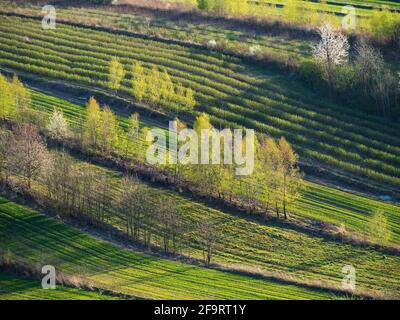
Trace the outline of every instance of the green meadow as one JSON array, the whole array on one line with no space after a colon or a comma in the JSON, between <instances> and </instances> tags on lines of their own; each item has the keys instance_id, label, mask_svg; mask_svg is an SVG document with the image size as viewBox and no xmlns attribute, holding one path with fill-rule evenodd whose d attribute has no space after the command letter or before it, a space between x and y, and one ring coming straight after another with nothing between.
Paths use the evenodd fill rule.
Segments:
<instances>
[{"instance_id":1,"label":"green meadow","mask_svg":"<svg viewBox=\"0 0 400 320\"><path fill-rule=\"evenodd\" d=\"M332 294L258 278L239 275L177 262L123 249L116 246L95 238L55 220L44 216L32 210L0 198L0 234L2 246L11 251L14 256L23 258L26 263L44 263L53 265L62 272L79 275L98 287L142 298L155 299L325 299L334 298Z\"/></svg>"}]
</instances>

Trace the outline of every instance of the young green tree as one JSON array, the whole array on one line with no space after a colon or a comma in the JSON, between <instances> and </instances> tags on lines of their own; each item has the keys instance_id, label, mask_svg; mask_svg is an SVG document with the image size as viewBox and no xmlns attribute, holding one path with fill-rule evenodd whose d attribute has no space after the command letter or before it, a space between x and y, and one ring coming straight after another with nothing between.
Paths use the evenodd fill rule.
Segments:
<instances>
[{"instance_id":1,"label":"young green tree","mask_svg":"<svg viewBox=\"0 0 400 320\"><path fill-rule=\"evenodd\" d=\"M214 192L221 196L221 183L223 176L223 167L222 163L217 163L213 164L213 157L220 159L222 150L219 151L214 149L212 143L213 140L217 141L218 146L221 144L221 136L216 133L210 121L209 115L205 113L201 113L196 119L193 125L193 128L197 133L199 140L197 143L198 147L197 156L201 164L192 166L191 169L192 181L195 181L198 185L199 189L203 191L206 194L212 195ZM206 130L209 134L209 150L203 150L201 134L202 136L202 130ZM208 158L202 159L208 151ZM206 160L206 164L202 162Z\"/></svg>"},{"instance_id":2,"label":"young green tree","mask_svg":"<svg viewBox=\"0 0 400 320\"><path fill-rule=\"evenodd\" d=\"M178 82L175 88L174 101L176 105L177 111L183 107L184 105L185 107L185 89L181 82Z\"/></svg>"},{"instance_id":3,"label":"young green tree","mask_svg":"<svg viewBox=\"0 0 400 320\"><path fill-rule=\"evenodd\" d=\"M100 129L99 135L100 139L100 145L101 149L104 154L109 154L117 143L118 139L118 127L116 118L114 114L108 106L105 106L101 114Z\"/></svg>"},{"instance_id":4,"label":"young green tree","mask_svg":"<svg viewBox=\"0 0 400 320\"><path fill-rule=\"evenodd\" d=\"M7 116L10 120L16 117L17 113L17 109L21 109L21 105L24 103L25 89L23 85L19 80L17 76L14 74L11 82L9 85L9 103L8 107Z\"/></svg>"},{"instance_id":5,"label":"young green tree","mask_svg":"<svg viewBox=\"0 0 400 320\"><path fill-rule=\"evenodd\" d=\"M128 125L128 129L126 133L126 156L128 156L130 152L131 153L132 153L139 150L136 150L139 145L139 131L140 125L139 114L136 112L129 117Z\"/></svg>"},{"instance_id":6,"label":"young green tree","mask_svg":"<svg viewBox=\"0 0 400 320\"><path fill-rule=\"evenodd\" d=\"M120 62L118 58L115 57L114 56L110 62L109 69L109 78L108 85L111 89L116 90L118 90L123 79L125 75L124 67L123 66Z\"/></svg>"},{"instance_id":7,"label":"young green tree","mask_svg":"<svg viewBox=\"0 0 400 320\"><path fill-rule=\"evenodd\" d=\"M271 200L271 204L274 204L277 217L279 220L279 203L281 198L280 193L281 180L279 174L281 167L281 157L279 147L273 138L267 138L265 145L266 153L267 151L266 158L266 165L270 166L270 170L271 174L268 180L267 188L268 188L266 195L267 206L269 206Z\"/></svg>"},{"instance_id":8,"label":"young green tree","mask_svg":"<svg viewBox=\"0 0 400 320\"><path fill-rule=\"evenodd\" d=\"M8 180L8 174L6 170L6 163L7 155L9 147L11 133L8 131L0 128L0 183L1 183Z\"/></svg>"},{"instance_id":9,"label":"young green tree","mask_svg":"<svg viewBox=\"0 0 400 320\"><path fill-rule=\"evenodd\" d=\"M147 139L148 135L151 139L152 138L151 134L149 134L150 130L151 129L147 127L143 127L140 132L139 140L140 142L138 150L138 157L143 160L146 156L146 153L152 142L152 140L150 139Z\"/></svg>"},{"instance_id":10,"label":"young green tree","mask_svg":"<svg viewBox=\"0 0 400 320\"><path fill-rule=\"evenodd\" d=\"M266 214L270 210L274 201L278 200L276 196L277 191L276 174L276 160L279 154L279 150L275 142L272 138L262 140L260 143L256 143L255 151L256 150L255 166L252 179L252 183L259 187L257 190L253 191L254 195L259 197L265 209ZM279 216L279 211L277 213Z\"/></svg>"},{"instance_id":11,"label":"young green tree","mask_svg":"<svg viewBox=\"0 0 400 320\"><path fill-rule=\"evenodd\" d=\"M101 112L100 107L94 97L91 97L88 102L86 110L86 116L85 121L83 125L83 140L82 142L85 147L92 148L97 148L99 145L99 133L101 122Z\"/></svg>"},{"instance_id":12,"label":"young green tree","mask_svg":"<svg viewBox=\"0 0 400 320\"><path fill-rule=\"evenodd\" d=\"M200 160L201 152L201 136L202 130L211 130L213 127L210 121L209 115L205 113L201 113L196 119L193 124L193 128L196 132L199 139L199 141L197 141L198 149L198 157ZM206 170L207 165L195 165L193 170L199 174L199 180L195 179L198 181L202 181L200 177L204 174L205 174L204 170Z\"/></svg>"},{"instance_id":13,"label":"young green tree","mask_svg":"<svg viewBox=\"0 0 400 320\"><path fill-rule=\"evenodd\" d=\"M190 88L186 88L185 93L185 106L187 110L191 110L195 107L196 103L194 96L193 90Z\"/></svg>"},{"instance_id":14,"label":"young green tree","mask_svg":"<svg viewBox=\"0 0 400 320\"><path fill-rule=\"evenodd\" d=\"M31 95L29 91L18 78L17 75L14 74L11 85L12 89L11 91L12 93L12 103L14 108L15 106L15 113L24 108L28 110L31 106Z\"/></svg>"},{"instance_id":15,"label":"young green tree","mask_svg":"<svg viewBox=\"0 0 400 320\"><path fill-rule=\"evenodd\" d=\"M139 62L135 62L132 66L132 78L131 82L132 88L132 93L136 101L140 102L144 99L147 89L146 81L146 77L144 72L144 68L142 66Z\"/></svg>"},{"instance_id":16,"label":"young green tree","mask_svg":"<svg viewBox=\"0 0 400 320\"><path fill-rule=\"evenodd\" d=\"M196 119L193 125L193 129L197 132L198 135L200 135L202 129L212 129L213 127L210 121L210 118L208 114L206 113L201 113Z\"/></svg>"},{"instance_id":17,"label":"young green tree","mask_svg":"<svg viewBox=\"0 0 400 320\"><path fill-rule=\"evenodd\" d=\"M161 80L160 73L157 67L153 66L150 73L147 76L147 89L146 98L149 103L154 105L158 104L160 100L160 96L161 92L160 93L161 85Z\"/></svg>"},{"instance_id":18,"label":"young green tree","mask_svg":"<svg viewBox=\"0 0 400 320\"><path fill-rule=\"evenodd\" d=\"M213 7L213 1L215 0L197 0L198 9L204 11L208 11L212 9Z\"/></svg>"},{"instance_id":19,"label":"young green tree","mask_svg":"<svg viewBox=\"0 0 400 320\"><path fill-rule=\"evenodd\" d=\"M164 70L164 71L161 75L161 100L168 104L171 102L174 96L174 85L172 81L170 76L166 70Z\"/></svg>"},{"instance_id":20,"label":"young green tree","mask_svg":"<svg viewBox=\"0 0 400 320\"><path fill-rule=\"evenodd\" d=\"M377 208L374 212L370 220L369 224L370 234L372 239L378 243L382 245L385 245L390 239L390 232L388 229L388 222L383 209L379 208Z\"/></svg>"},{"instance_id":21,"label":"young green tree","mask_svg":"<svg viewBox=\"0 0 400 320\"><path fill-rule=\"evenodd\" d=\"M0 118L4 119L8 119L10 100L11 102L11 87L5 76L4 77L1 73L0 76Z\"/></svg>"},{"instance_id":22,"label":"young green tree","mask_svg":"<svg viewBox=\"0 0 400 320\"><path fill-rule=\"evenodd\" d=\"M281 191L282 203L283 207L284 219L287 219L287 205L289 201L292 201L298 197L301 186L301 175L297 169L298 155L294 151L290 144L286 140L283 136L279 141L279 146L280 166L278 167L278 171L281 177Z\"/></svg>"},{"instance_id":23,"label":"young green tree","mask_svg":"<svg viewBox=\"0 0 400 320\"><path fill-rule=\"evenodd\" d=\"M179 161L175 161L177 162L174 166L174 181L179 183L183 181L185 177L186 173L186 166L182 164ZM187 125L178 118L177 117L173 119L175 120L177 124L176 132L169 134L174 134L176 135L183 130L187 128ZM173 156L173 157L177 158L177 154L182 142L177 141L177 150L170 150L169 157Z\"/></svg>"},{"instance_id":24,"label":"young green tree","mask_svg":"<svg viewBox=\"0 0 400 320\"><path fill-rule=\"evenodd\" d=\"M129 133L132 137L137 139L139 136L140 121L140 117L138 113L136 112L132 114L129 119Z\"/></svg>"}]
</instances>

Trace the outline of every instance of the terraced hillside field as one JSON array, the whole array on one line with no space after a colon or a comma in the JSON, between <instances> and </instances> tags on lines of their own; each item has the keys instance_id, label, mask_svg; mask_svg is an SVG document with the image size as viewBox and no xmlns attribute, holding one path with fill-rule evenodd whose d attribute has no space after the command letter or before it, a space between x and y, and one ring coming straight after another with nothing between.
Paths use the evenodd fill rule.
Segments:
<instances>
[{"instance_id":1,"label":"terraced hillside field","mask_svg":"<svg viewBox=\"0 0 400 320\"><path fill-rule=\"evenodd\" d=\"M227 48L239 48L245 53L250 54L250 50L259 53L266 53L280 58L287 57L287 59L298 60L304 59L310 57L311 51L311 46L315 43L310 39L296 39L292 36L283 34L277 35L272 34L267 30L257 32L232 28L228 28L222 24L218 25L205 21L195 23L182 17L171 19L167 18L152 11L138 12L120 13L117 8L113 9L71 7L73 8L57 8L57 19L60 21L72 21L78 23L93 25L99 25L114 29L129 31L137 33L144 34L171 39L177 39L187 42L192 42L204 45L208 45L210 41L214 40L218 45ZM0 8L0 12L14 12L31 16L41 16L41 8L32 5L24 7L20 6L16 7L6 1L0 0L4 5Z\"/></svg>"},{"instance_id":2,"label":"terraced hillside field","mask_svg":"<svg viewBox=\"0 0 400 320\"><path fill-rule=\"evenodd\" d=\"M156 202L162 199L174 200L177 205L179 216L184 225L189 227L185 233L185 243L183 254L202 259L202 250L199 244L199 234L195 227L204 218L210 219L216 223L221 232L214 249L214 261L225 266L241 269L259 270L269 275L279 274L308 283L321 282L332 287L340 285L342 277L341 268L349 264L357 268L357 285L360 290L371 289L379 294L390 295L396 295L399 286L398 275L400 262L397 256L354 245L348 245L333 241L310 234L296 231L278 224L254 220L249 215L238 215L231 212L225 212L197 202L178 193L148 186L143 192ZM332 189L330 193L324 190L325 202L318 203L318 199L311 198L305 202L305 211L310 202L315 201L315 206L321 208L318 214L323 210L333 213L341 212L341 216L335 218L339 221L353 220L347 218L355 215L354 221L364 220L364 227L367 227L368 215L362 210L373 210L372 202L365 202L363 198L352 200L351 195L339 194L344 199L353 203L358 203L358 211L350 212L343 202L342 207L336 207L328 202L329 196L333 202L338 195ZM117 208L118 199L121 192L121 173L107 170L98 166L93 166L98 172L108 176L107 184L111 189L106 193L111 197L110 201L112 209L108 214L108 221L121 230L125 231L125 222ZM393 229L393 241L398 241L397 220L396 212L388 213L390 217L390 225ZM155 228L153 236L153 243L162 246L161 228ZM38 192L44 189L38 184ZM85 165L80 160L79 165Z\"/></svg>"},{"instance_id":3,"label":"terraced hillside field","mask_svg":"<svg viewBox=\"0 0 400 320\"><path fill-rule=\"evenodd\" d=\"M139 297L159 299L325 299L334 298L332 294L256 278L238 275L167 260L120 248L87 235L73 228L55 221L29 209L0 198L0 238L2 246L10 250L15 257L23 258L26 262L34 263L45 261L66 273L78 274L99 287Z\"/></svg>"},{"instance_id":4,"label":"terraced hillside field","mask_svg":"<svg viewBox=\"0 0 400 320\"><path fill-rule=\"evenodd\" d=\"M100 300L113 300L118 298L109 297L109 296L93 292L86 291L78 289L61 286L57 286L56 290L44 290L41 286L41 281L22 278L0 273L0 300Z\"/></svg>"},{"instance_id":5,"label":"terraced hillside field","mask_svg":"<svg viewBox=\"0 0 400 320\"><path fill-rule=\"evenodd\" d=\"M342 191L337 189L310 182L306 182L306 189L302 198L291 209L295 215L303 216L334 223L338 225L343 224L348 230L365 235L369 235L369 223L372 213L378 208L382 208L385 212L389 220L389 226L391 234L391 243L400 244L400 207L380 201ZM82 103L83 101L78 100L70 95L65 95L66 99L59 98L42 92L37 90L32 90L32 105L35 110L44 112L46 114L50 115L55 108L63 110L65 116L72 128L79 131L80 120L84 115L86 107ZM123 110L113 109L119 115L118 120L121 127L126 129L127 123L127 115ZM141 121L141 126L158 127L164 128L163 124L152 121L149 117ZM74 101L75 103L70 102L65 99Z\"/></svg>"},{"instance_id":6,"label":"terraced hillside field","mask_svg":"<svg viewBox=\"0 0 400 320\"><path fill-rule=\"evenodd\" d=\"M235 17L251 16L260 18L264 20L279 20L291 23L295 22L299 23L316 25L322 21L328 21L335 25L340 26L344 17L348 11L342 9L346 6L352 6L355 10L356 23L358 32L371 29L370 19L372 14L383 7L393 11L399 10L400 6L396 1L343 0L333 1L314 1L310 0L302 1L274 0L248 0L246 9L242 8L240 13L233 11ZM140 1L122 0L118 4L133 4L140 7L145 6ZM178 2L186 4L188 8L192 8L196 7L196 2L192 0L183 0ZM161 3L157 6L163 8L168 8L165 3L177 1L164 1L164 7ZM287 10L288 5L291 6L291 10ZM229 10L227 16L232 15ZM296 17L293 17L294 9Z\"/></svg>"},{"instance_id":7,"label":"terraced hillside field","mask_svg":"<svg viewBox=\"0 0 400 320\"><path fill-rule=\"evenodd\" d=\"M300 61L311 57L311 49L318 39L317 34L309 31L306 36L293 33L278 32L270 28L259 28L255 30L237 27L232 23L225 24L201 19L194 21L183 15L174 15L172 11L169 17L140 3L138 7L132 6L127 10L118 6L98 7L57 7L57 20L66 21L127 31L170 39L176 39L186 42L207 45L214 40L219 47L249 56L255 55L279 59L281 61ZM342 10L345 5L351 5L355 7L357 30L370 29L370 18L372 13L382 5L394 10L400 8L397 2L375 1L330 1L326 4L310 1L302 1L298 3L303 10L299 15L305 18L299 22L317 24L327 19L324 13L329 13L329 19L337 25L341 25L344 14ZM281 10L286 1L257 1L258 5L251 5L255 10L251 13L262 16L286 20ZM0 0L1 5L0 12L12 12L31 16L42 17L41 7L30 4L23 6L4 0ZM307 18L313 14L314 18Z\"/></svg>"},{"instance_id":8,"label":"terraced hillside field","mask_svg":"<svg viewBox=\"0 0 400 320\"><path fill-rule=\"evenodd\" d=\"M240 59L186 46L114 34L81 27L74 27L59 23L56 30L42 30L38 20L25 18L1 16L0 25L0 66L6 68L79 84L85 84L95 87L103 87L106 81L109 61L111 56L117 56L124 64L130 78L129 65L136 61L142 61L146 68L156 65L167 70L175 82L181 82L195 91L198 103L195 112L186 112L190 117L201 111L209 112L216 127L235 126L245 126L275 137L285 136L295 147L305 161L313 161L314 166L323 165L331 167L361 180L366 179L371 183L383 184L394 190L398 190L400 183L399 157L400 153L400 143L398 125L337 105L324 102L312 92L288 76L267 68L261 69L243 63ZM120 94L124 95L129 92L129 80L125 79Z\"/></svg>"}]
</instances>

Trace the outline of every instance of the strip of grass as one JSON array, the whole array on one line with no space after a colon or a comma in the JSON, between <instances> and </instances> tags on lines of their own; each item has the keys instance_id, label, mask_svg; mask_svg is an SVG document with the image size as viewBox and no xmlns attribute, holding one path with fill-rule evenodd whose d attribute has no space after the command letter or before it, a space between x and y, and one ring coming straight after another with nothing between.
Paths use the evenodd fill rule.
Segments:
<instances>
[{"instance_id":1,"label":"strip of grass","mask_svg":"<svg viewBox=\"0 0 400 320\"><path fill-rule=\"evenodd\" d=\"M62 286L58 286L53 290L50 289L46 290L41 287L41 282L37 280L26 279L0 273L0 300L117 300L117 298L112 297L93 292Z\"/></svg>"},{"instance_id":2,"label":"strip of grass","mask_svg":"<svg viewBox=\"0 0 400 320\"><path fill-rule=\"evenodd\" d=\"M178 193L164 189L148 186L145 192L154 199L174 199L177 205L178 213L186 226L192 226L185 233L189 248L190 255L201 259L202 253L199 243L199 236L195 226L203 219L207 218L215 222L220 231L214 250L214 261L219 263L232 265L238 268L257 268L269 272L282 272L287 275L300 279L313 281L318 280L331 285L340 285L342 277L341 268L345 265L353 265L357 270L357 286L361 289L371 289L388 294L394 294L400 285L400 257L395 255L386 255L380 252L366 248L331 241L282 227L281 225L267 224L249 220L246 216L237 216L192 200ZM116 197L121 191L121 174L98 166L92 166L97 170L109 176L108 184L112 187L112 194ZM124 230L126 224L119 219L111 219L111 223ZM162 247L162 234L156 232L153 241L157 241ZM114 217L118 217L118 210L115 210Z\"/></svg>"},{"instance_id":3,"label":"strip of grass","mask_svg":"<svg viewBox=\"0 0 400 320\"><path fill-rule=\"evenodd\" d=\"M122 249L87 235L71 227L67 226L24 207L0 198L0 237L2 246L10 250L14 255L32 263L40 263L51 264L66 272L83 276L98 286L107 289L133 295L138 297L158 299L323 299L334 298L331 294L280 283L213 270L171 261Z\"/></svg>"},{"instance_id":4,"label":"strip of grass","mask_svg":"<svg viewBox=\"0 0 400 320\"><path fill-rule=\"evenodd\" d=\"M156 12L149 13L151 20L147 20L143 15L140 9L137 14L133 6L129 12L120 12L102 8L68 7L70 8L58 8L58 15L62 20L77 21L85 23L96 24L130 31L145 32L166 37L185 40L193 40L204 44L205 39L212 37L219 40L230 41L236 45L240 43L239 38L244 39L246 44L251 44L255 37L248 36L252 33L241 30L234 31L224 28L218 28L212 24L187 21L181 17L179 22L168 20L161 14L158 17ZM303 1L297 4L300 8L305 8L307 12L300 12L305 16L302 23L306 23L306 18L309 13L318 13L322 10L326 11L326 16L321 16L313 19L314 24L325 21L327 16L332 24L340 25L344 14L342 12L343 7L347 5L352 5L356 8L357 28L361 31L370 29L370 24L369 20L372 13L382 7L386 7L392 10L399 9L399 3L391 1L381 1L337 0L335 1L329 1L324 4L312 1ZM274 19L284 19L282 7L286 1L278 0L255 1L249 0L249 7L251 14L263 18L268 17ZM26 6L18 4L18 7L6 0L2 0L4 11L16 11L32 15L38 15L38 10L40 7L30 5ZM262 41L269 38L258 38L259 42L257 42L263 46L267 43ZM207 33L198 30L202 28L206 28Z\"/></svg>"},{"instance_id":5,"label":"strip of grass","mask_svg":"<svg viewBox=\"0 0 400 320\"><path fill-rule=\"evenodd\" d=\"M298 202L293 205L292 210L297 214L345 226L347 230L354 231L367 236L370 235L370 218L377 208L383 209L389 222L389 229L392 243L400 244L400 206L387 203L366 197L339 190L338 189L310 182L306 182L306 188L304 196Z\"/></svg>"}]
</instances>

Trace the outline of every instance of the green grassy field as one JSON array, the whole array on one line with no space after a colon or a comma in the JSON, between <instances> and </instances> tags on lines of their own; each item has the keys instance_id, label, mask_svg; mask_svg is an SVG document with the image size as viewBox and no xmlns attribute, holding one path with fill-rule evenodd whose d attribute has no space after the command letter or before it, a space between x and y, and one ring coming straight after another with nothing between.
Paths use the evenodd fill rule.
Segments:
<instances>
[{"instance_id":1,"label":"green grassy field","mask_svg":"<svg viewBox=\"0 0 400 320\"><path fill-rule=\"evenodd\" d=\"M158 299L325 299L334 298L332 294L261 279L233 274L176 262L126 250L96 239L66 225L62 224L24 207L0 198L0 237L2 246L8 249L17 257L23 258L26 262L51 264L66 273L82 276L99 287L139 297Z\"/></svg>"},{"instance_id":2,"label":"green grassy field","mask_svg":"<svg viewBox=\"0 0 400 320\"><path fill-rule=\"evenodd\" d=\"M387 203L369 198L365 196L360 196L334 188L310 182L306 182L306 188L304 196L298 202L294 204L292 210L298 214L317 219L334 223L338 225L342 224L349 230L357 232L361 234L368 235L370 218L375 210L379 208L384 210L389 222L389 228L391 231L391 241L396 244L400 244L400 206Z\"/></svg>"},{"instance_id":3,"label":"green grassy field","mask_svg":"<svg viewBox=\"0 0 400 320\"><path fill-rule=\"evenodd\" d=\"M357 270L357 286L361 289L371 289L382 293L395 294L400 285L400 257L361 247L331 241L277 225L253 221L246 216L238 216L208 206L185 197L178 193L164 189L147 186L146 193L154 199L174 199L177 205L178 213L185 225L196 226L198 222L206 217L215 222L220 230L220 236L216 243L214 251L214 262L226 265L232 265L237 268L258 268L267 272L279 272L300 279L312 281L318 280L331 285L340 285L342 277L341 268L347 264L355 266ZM199 237L197 232L193 226L185 234L188 243L190 255L198 258L202 258L202 251L198 244ZM113 194L116 198L121 190L121 174L95 166L97 170L102 171L110 177L109 184L113 186ZM123 231L125 227L125 222L115 218L110 221ZM161 231L153 237L161 246L162 240ZM114 218L119 215L118 211L114 211Z\"/></svg>"},{"instance_id":4,"label":"green grassy field","mask_svg":"<svg viewBox=\"0 0 400 320\"><path fill-rule=\"evenodd\" d=\"M116 298L101 294L63 286L58 286L53 290L46 290L41 288L41 281L22 278L0 273L0 300L116 300Z\"/></svg>"},{"instance_id":5,"label":"green grassy field","mask_svg":"<svg viewBox=\"0 0 400 320\"><path fill-rule=\"evenodd\" d=\"M167 69L175 82L179 81L195 90L198 103L195 112L185 112L192 116L201 111L209 113L216 127L232 127L245 126L275 137L285 136L294 146L304 160L313 159L319 163L339 169L347 174L382 184L396 190L400 184L400 172L399 167L400 143L398 125L360 112L325 102L294 79L270 69L257 69L244 63L239 59L203 50L153 41L68 26L59 23L56 30L46 31L42 30L37 20L2 16L0 23L0 43L2 47L0 54L0 66L45 76L52 79L67 80L76 84L82 83L95 87L103 87L106 79L110 56L118 56L127 68L135 60L142 61L147 68L154 65ZM129 81L125 79L121 92L125 93L129 91ZM173 110L166 110L173 116Z\"/></svg>"}]
</instances>

